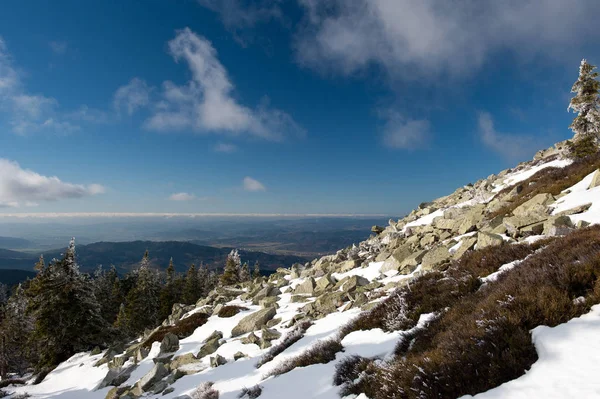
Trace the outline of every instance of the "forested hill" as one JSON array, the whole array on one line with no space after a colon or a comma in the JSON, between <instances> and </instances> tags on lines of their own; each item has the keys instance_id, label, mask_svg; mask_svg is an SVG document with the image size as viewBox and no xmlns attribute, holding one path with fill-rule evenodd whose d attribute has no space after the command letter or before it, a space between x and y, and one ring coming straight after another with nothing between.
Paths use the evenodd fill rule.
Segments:
<instances>
[{"instance_id":1,"label":"forested hill","mask_svg":"<svg viewBox=\"0 0 600 399\"><path fill-rule=\"evenodd\" d=\"M134 241L132 242L100 242L77 246L77 258L81 269L87 272L92 271L100 265L107 267L114 264L120 272L124 273L136 267L146 250L149 250L150 262L153 267L164 269L168 266L170 258L173 258L176 271L185 272L191 263L199 265L201 262L210 269L219 269L223 267L228 254L232 248L221 248L198 245L186 242L170 241L164 242L142 241ZM288 267L295 263L304 263L308 260L304 257L289 255L276 255L259 252L239 250L243 262L247 262L252 266L257 260L260 264L262 271L272 271L280 267ZM65 249L44 252L44 257L48 261L54 258L59 258Z\"/></svg>"}]
</instances>

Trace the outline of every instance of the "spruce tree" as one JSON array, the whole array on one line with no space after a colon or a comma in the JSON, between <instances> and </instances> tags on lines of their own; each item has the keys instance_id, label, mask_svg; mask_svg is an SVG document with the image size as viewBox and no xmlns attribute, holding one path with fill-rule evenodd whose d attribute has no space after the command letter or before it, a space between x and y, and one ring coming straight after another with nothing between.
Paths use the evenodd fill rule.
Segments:
<instances>
[{"instance_id":1,"label":"spruce tree","mask_svg":"<svg viewBox=\"0 0 600 399\"><path fill-rule=\"evenodd\" d=\"M257 278L261 276L260 271L260 265L258 261L258 259L255 263L253 271L252 276L253 279Z\"/></svg>"},{"instance_id":2,"label":"spruce tree","mask_svg":"<svg viewBox=\"0 0 600 399\"><path fill-rule=\"evenodd\" d=\"M26 314L27 300L24 294L24 290L20 284L16 289L14 294L9 298L5 304L0 305L0 379L6 379L8 374L12 372L22 375L35 359L36 349L36 342L28 342L29 336L33 328L33 320Z\"/></svg>"},{"instance_id":3,"label":"spruce tree","mask_svg":"<svg viewBox=\"0 0 600 399\"><path fill-rule=\"evenodd\" d=\"M87 350L94 346L103 344L106 331L106 324L101 315L101 308L94 294L92 281L89 277L80 273L76 260L75 243L73 238L68 248L61 260L53 260L48 267L38 272L26 292L28 303L27 312L34 318L35 322L31 336L43 350L38 363L38 368L53 366L66 359L77 352Z\"/></svg>"},{"instance_id":4,"label":"spruce tree","mask_svg":"<svg viewBox=\"0 0 600 399\"><path fill-rule=\"evenodd\" d=\"M202 293L200 290L200 286L198 276L195 265L191 263L191 265L188 269L185 280L182 302L186 304L195 304L200 297Z\"/></svg>"},{"instance_id":5,"label":"spruce tree","mask_svg":"<svg viewBox=\"0 0 600 399\"><path fill-rule=\"evenodd\" d=\"M242 266L240 267L239 276L239 281L242 282L250 281L251 277L249 266L247 262L244 262Z\"/></svg>"},{"instance_id":6,"label":"spruce tree","mask_svg":"<svg viewBox=\"0 0 600 399\"><path fill-rule=\"evenodd\" d=\"M228 256L226 262L223 273L221 277L221 283L224 285L233 285L239 283L239 271L241 264L240 258L237 250L232 250Z\"/></svg>"},{"instance_id":7,"label":"spruce tree","mask_svg":"<svg viewBox=\"0 0 600 399\"><path fill-rule=\"evenodd\" d=\"M160 298L160 315L159 319L162 320L166 319L171 313L172 309L174 303L176 303L179 297L176 292L176 277L174 263L171 257L166 273L165 283L161 289Z\"/></svg>"},{"instance_id":8,"label":"spruce tree","mask_svg":"<svg viewBox=\"0 0 600 399\"><path fill-rule=\"evenodd\" d=\"M592 137L597 140L600 133L600 98L599 94L600 88L600 82L596 79L599 75L595 70L597 67L588 63L585 58L580 63L579 76L570 91L577 94L571 99L568 110L573 110L577 115L570 126L574 133L574 141L578 141L587 137Z\"/></svg>"},{"instance_id":9,"label":"spruce tree","mask_svg":"<svg viewBox=\"0 0 600 399\"><path fill-rule=\"evenodd\" d=\"M159 323L160 307L160 294L161 286L158 273L150 268L148 251L146 251L136 272L137 277L135 285L127 294L125 304L124 315L118 324L124 328L124 332L129 335L135 335L142 332L147 328L153 328Z\"/></svg>"},{"instance_id":10,"label":"spruce tree","mask_svg":"<svg viewBox=\"0 0 600 399\"><path fill-rule=\"evenodd\" d=\"M95 272L94 279L95 295L100 305L102 316L107 323L111 325L115 322L122 299L119 288L118 289L119 281L118 274L114 265L107 271L100 268Z\"/></svg>"}]
</instances>

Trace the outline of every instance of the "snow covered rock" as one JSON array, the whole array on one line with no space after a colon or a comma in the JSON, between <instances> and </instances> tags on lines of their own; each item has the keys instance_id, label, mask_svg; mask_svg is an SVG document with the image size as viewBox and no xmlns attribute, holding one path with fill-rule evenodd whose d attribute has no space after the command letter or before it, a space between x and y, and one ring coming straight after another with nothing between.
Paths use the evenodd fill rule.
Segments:
<instances>
[{"instance_id":1,"label":"snow covered rock","mask_svg":"<svg viewBox=\"0 0 600 399\"><path fill-rule=\"evenodd\" d=\"M258 330L263 326L276 315L276 310L274 306L270 308L262 309L255 312L245 317L233 328L231 333L232 337L240 336L246 333Z\"/></svg>"}]
</instances>

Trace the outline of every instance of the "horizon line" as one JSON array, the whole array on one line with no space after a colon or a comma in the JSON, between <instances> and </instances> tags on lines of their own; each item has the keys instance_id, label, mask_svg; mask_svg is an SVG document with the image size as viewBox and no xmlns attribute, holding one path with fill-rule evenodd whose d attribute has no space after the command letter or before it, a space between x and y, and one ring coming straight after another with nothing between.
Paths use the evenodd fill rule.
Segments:
<instances>
[{"instance_id":1,"label":"horizon line","mask_svg":"<svg viewBox=\"0 0 600 399\"><path fill-rule=\"evenodd\" d=\"M389 214L371 214L349 213L338 214L334 213L311 213L303 214L281 213L162 213L142 212L138 213L134 212L129 213L125 212L67 212L63 213L59 212L43 212L41 213L0 213L0 218L58 218L63 217L68 218L109 217L164 217L168 218L181 217L193 218L200 217L389 217L393 215Z\"/></svg>"}]
</instances>

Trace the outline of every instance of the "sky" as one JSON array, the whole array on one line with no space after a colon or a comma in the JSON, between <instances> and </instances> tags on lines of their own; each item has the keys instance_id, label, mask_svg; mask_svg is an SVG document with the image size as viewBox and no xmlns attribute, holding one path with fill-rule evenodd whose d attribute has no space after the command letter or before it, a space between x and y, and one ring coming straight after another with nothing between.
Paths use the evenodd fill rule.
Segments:
<instances>
[{"instance_id":1,"label":"sky","mask_svg":"<svg viewBox=\"0 0 600 399\"><path fill-rule=\"evenodd\" d=\"M506 1L442 0L230 0L60 1L5 0L0 13L0 214L40 213L152 213L371 214L402 215L419 204L531 158L538 151L573 136L568 127L574 116L566 111L581 58L600 64L599 35L596 24L600 2L589 0L510 0Z\"/></svg>"}]
</instances>

